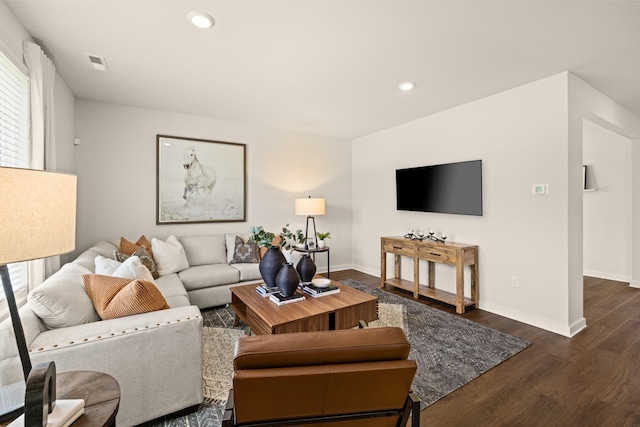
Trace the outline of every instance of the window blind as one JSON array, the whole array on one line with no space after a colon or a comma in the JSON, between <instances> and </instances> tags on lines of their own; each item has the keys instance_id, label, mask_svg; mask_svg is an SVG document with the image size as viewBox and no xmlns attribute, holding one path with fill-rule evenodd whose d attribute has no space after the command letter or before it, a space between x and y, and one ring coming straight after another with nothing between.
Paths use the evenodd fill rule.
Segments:
<instances>
[{"instance_id":1,"label":"window blind","mask_svg":"<svg viewBox=\"0 0 640 427\"><path fill-rule=\"evenodd\" d=\"M28 78L0 51L0 166L29 168L28 107ZM23 300L26 296L28 281L27 262L7 265L17 301ZM0 301L5 299L4 293L0 287ZM3 200L0 203L11 203L11 201ZM3 314L0 308L0 319Z\"/></svg>"}]
</instances>

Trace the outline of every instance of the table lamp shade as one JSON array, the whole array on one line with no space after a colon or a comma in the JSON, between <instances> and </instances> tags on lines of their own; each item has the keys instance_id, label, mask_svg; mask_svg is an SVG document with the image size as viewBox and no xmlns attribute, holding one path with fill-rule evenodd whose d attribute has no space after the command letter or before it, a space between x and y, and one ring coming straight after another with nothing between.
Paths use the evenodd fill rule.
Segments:
<instances>
[{"instance_id":1,"label":"table lamp shade","mask_svg":"<svg viewBox=\"0 0 640 427\"><path fill-rule=\"evenodd\" d=\"M73 251L75 247L76 203L76 191L77 177L69 174L37 170L0 167L0 194L2 198L0 205L0 265L16 262L43 258Z\"/></svg>"},{"instance_id":2,"label":"table lamp shade","mask_svg":"<svg viewBox=\"0 0 640 427\"><path fill-rule=\"evenodd\" d=\"M308 198L301 198L295 199L295 215L302 215L309 216L324 215L325 213L325 198Z\"/></svg>"}]
</instances>

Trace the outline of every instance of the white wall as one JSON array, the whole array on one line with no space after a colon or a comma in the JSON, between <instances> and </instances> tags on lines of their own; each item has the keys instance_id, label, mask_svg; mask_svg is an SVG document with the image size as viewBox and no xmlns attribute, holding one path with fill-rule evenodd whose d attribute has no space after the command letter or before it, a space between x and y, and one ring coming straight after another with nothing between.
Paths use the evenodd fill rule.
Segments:
<instances>
[{"instance_id":1,"label":"white wall","mask_svg":"<svg viewBox=\"0 0 640 427\"><path fill-rule=\"evenodd\" d=\"M23 40L32 40L30 36L26 30L15 17L13 13L8 7L4 0L0 0L0 50L7 56L26 73L26 67L23 63L22 50L22 46Z\"/></svg>"},{"instance_id":2,"label":"white wall","mask_svg":"<svg viewBox=\"0 0 640 427\"><path fill-rule=\"evenodd\" d=\"M584 250L584 275L628 282L631 277L630 257L631 253L631 144L630 140L609 130L585 120L585 126L583 136L583 160L589 171L588 186L596 190L584 192L583 208Z\"/></svg>"},{"instance_id":3,"label":"white wall","mask_svg":"<svg viewBox=\"0 0 640 427\"><path fill-rule=\"evenodd\" d=\"M450 240L479 245L480 281L480 308L566 335L570 334L568 324L567 257L567 75L561 74L355 140L353 146L353 227L354 263L358 269L379 275L379 237L386 235L403 235L411 225L447 231ZM395 211L395 169L475 159L483 159L483 191L484 215L480 217ZM453 291L454 273L452 267L437 265L437 287ZM549 196L532 196L532 184L545 183L549 185ZM519 277L520 287L511 286L511 276ZM426 280L426 266L421 266L421 282ZM411 279L411 268L404 268L405 278Z\"/></svg>"},{"instance_id":4,"label":"white wall","mask_svg":"<svg viewBox=\"0 0 640 427\"><path fill-rule=\"evenodd\" d=\"M305 217L294 216L294 198L310 196L326 198L326 215L315 218L318 231L331 231L331 269L351 267L351 150L349 141L253 126L218 120L86 100L76 100L76 135L83 142L75 150L75 163L79 181L77 251L84 250L100 239L138 238L140 234L163 238L172 234L181 235L205 233L247 232L250 225L263 225L266 229L276 232L287 223L304 230ZM247 222L156 225L156 134L243 143L247 145ZM325 256L319 255L316 259L319 269L326 267Z\"/></svg>"},{"instance_id":5,"label":"white wall","mask_svg":"<svg viewBox=\"0 0 640 427\"><path fill-rule=\"evenodd\" d=\"M583 206L584 193L582 189L583 135L584 118L631 140L632 175L631 192L632 203L631 220L632 233L631 258L632 271L631 284L640 287L640 175L637 171L640 160L638 145L640 141L640 119L605 95L574 75L569 74L568 85L569 102L568 115L568 142L569 159L567 171L570 184L568 195L569 243L568 263L569 321L574 330L580 324L582 316L583 296Z\"/></svg>"},{"instance_id":6,"label":"white wall","mask_svg":"<svg viewBox=\"0 0 640 427\"><path fill-rule=\"evenodd\" d=\"M55 108L55 123L57 170L74 173L74 155L72 147L72 142L75 129L75 97L61 76L57 72L54 90ZM27 69L23 62L22 47L24 40L33 41L28 33L15 17L4 1L0 0L0 50L16 64L26 75ZM69 256L62 256L63 263Z\"/></svg>"}]
</instances>

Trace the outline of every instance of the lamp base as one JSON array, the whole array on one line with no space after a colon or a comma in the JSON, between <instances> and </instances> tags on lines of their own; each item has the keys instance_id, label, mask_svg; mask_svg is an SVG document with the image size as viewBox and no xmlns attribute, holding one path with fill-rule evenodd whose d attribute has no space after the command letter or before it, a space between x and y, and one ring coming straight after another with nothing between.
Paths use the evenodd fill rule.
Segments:
<instances>
[{"instance_id":1,"label":"lamp base","mask_svg":"<svg viewBox=\"0 0 640 427\"><path fill-rule=\"evenodd\" d=\"M306 221L305 242L305 249L309 250L309 243L308 245L309 239L308 235L309 227L309 222L310 218L313 224L313 232L314 242L315 244L313 248L314 249L318 247L318 244L316 232L315 218L312 216L308 216Z\"/></svg>"}]
</instances>

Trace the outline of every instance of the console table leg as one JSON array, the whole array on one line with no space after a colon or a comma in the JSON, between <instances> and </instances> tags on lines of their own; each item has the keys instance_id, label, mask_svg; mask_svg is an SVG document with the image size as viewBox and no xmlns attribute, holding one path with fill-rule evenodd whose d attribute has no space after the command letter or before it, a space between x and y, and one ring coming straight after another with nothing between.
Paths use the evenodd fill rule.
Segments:
<instances>
[{"instance_id":1,"label":"console table leg","mask_svg":"<svg viewBox=\"0 0 640 427\"><path fill-rule=\"evenodd\" d=\"M464 265L459 257L458 261L456 263L456 312L459 314L464 314L465 310L464 301L463 302L464 294Z\"/></svg>"}]
</instances>

